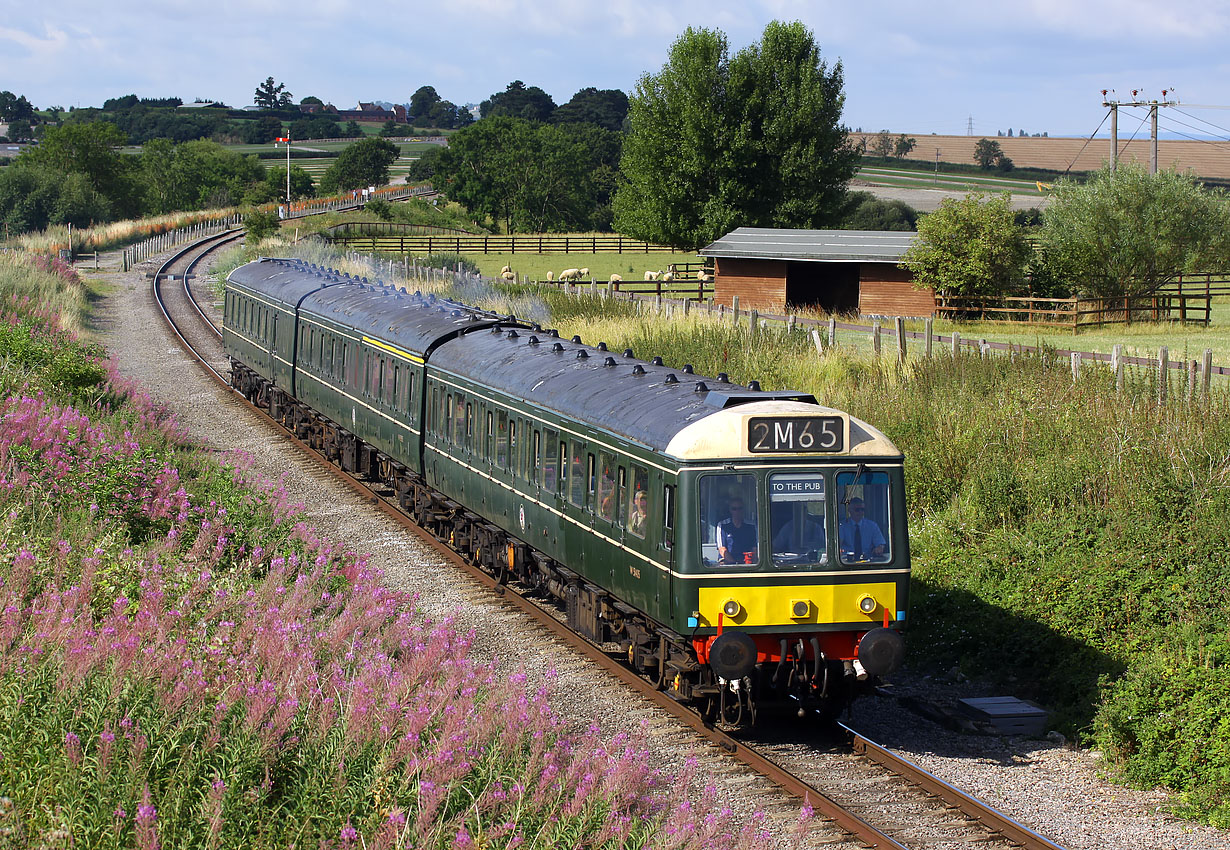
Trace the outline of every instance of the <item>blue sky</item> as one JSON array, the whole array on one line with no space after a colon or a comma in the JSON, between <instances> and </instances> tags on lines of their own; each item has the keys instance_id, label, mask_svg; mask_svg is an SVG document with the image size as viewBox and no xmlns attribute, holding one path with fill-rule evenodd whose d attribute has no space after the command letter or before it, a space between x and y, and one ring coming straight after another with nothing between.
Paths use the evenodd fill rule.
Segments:
<instances>
[{"instance_id":1,"label":"blue sky","mask_svg":"<svg viewBox=\"0 0 1230 850\"><path fill-rule=\"evenodd\" d=\"M454 103L478 102L516 78L545 89L561 104L582 86L631 90L640 74L659 70L674 39L689 25L722 29L735 50L755 40L770 19L801 20L815 33L826 60L843 62L846 84L845 122L853 129L965 134L970 116L977 136L1011 128L1087 137L1103 118L1100 89L1112 88L1125 100L1136 87L1152 99L1166 87L1176 91L1184 113L1163 110L1163 127L1196 136L1189 124L1226 139L1230 133L1201 123L1230 127L1230 111L1196 107L1230 104L1230 3L1201 0L1025 0L1003 5L991 2L827 2L688 0L666 4L627 0L587 3L564 0L448 0L442 3L397 3L386 0L244 0L45 0L0 0L0 88L26 95L36 106L89 106L123 94L221 99L233 106L250 105L256 84L272 74L298 99L310 94L350 109L360 100L406 101L417 86L429 84ZM1129 135L1139 120L1123 115L1120 134Z\"/></svg>"}]
</instances>

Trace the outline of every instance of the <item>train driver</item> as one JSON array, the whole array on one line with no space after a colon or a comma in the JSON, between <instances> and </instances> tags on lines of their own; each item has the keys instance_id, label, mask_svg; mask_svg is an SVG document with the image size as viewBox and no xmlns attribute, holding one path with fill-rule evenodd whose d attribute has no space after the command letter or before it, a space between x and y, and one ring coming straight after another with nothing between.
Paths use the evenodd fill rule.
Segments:
<instances>
[{"instance_id":1,"label":"train driver","mask_svg":"<svg viewBox=\"0 0 1230 850\"><path fill-rule=\"evenodd\" d=\"M852 497L846 505L847 517L838 527L839 541L843 559L847 562L857 562L879 557L884 554L887 544L880 528L876 522L865 517L865 505L860 497Z\"/></svg>"},{"instance_id":2,"label":"train driver","mask_svg":"<svg viewBox=\"0 0 1230 850\"><path fill-rule=\"evenodd\" d=\"M745 510L744 501L736 496L728 503L729 518L720 521L717 526L719 563L725 564L748 563L755 563L757 548L757 533L755 525L745 521Z\"/></svg>"}]
</instances>

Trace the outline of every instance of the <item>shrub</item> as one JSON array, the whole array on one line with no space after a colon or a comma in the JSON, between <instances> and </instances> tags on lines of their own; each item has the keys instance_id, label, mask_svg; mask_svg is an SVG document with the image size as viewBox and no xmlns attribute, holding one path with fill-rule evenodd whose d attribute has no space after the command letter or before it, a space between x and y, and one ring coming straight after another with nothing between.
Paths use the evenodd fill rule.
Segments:
<instances>
[{"instance_id":1,"label":"shrub","mask_svg":"<svg viewBox=\"0 0 1230 850\"><path fill-rule=\"evenodd\" d=\"M280 226L280 221L276 212L272 211L266 211L254 210L246 215L244 219L245 230L250 240L257 242L277 232Z\"/></svg>"}]
</instances>

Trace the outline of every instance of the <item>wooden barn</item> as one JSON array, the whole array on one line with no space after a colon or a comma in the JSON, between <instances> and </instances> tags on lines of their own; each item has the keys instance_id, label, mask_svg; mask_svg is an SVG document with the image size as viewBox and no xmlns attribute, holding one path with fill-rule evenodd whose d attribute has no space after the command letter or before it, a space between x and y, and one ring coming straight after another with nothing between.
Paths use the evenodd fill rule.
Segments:
<instances>
[{"instance_id":1,"label":"wooden barn","mask_svg":"<svg viewBox=\"0 0 1230 850\"><path fill-rule=\"evenodd\" d=\"M932 290L914 288L911 273L898 267L898 263L917 235L912 232L768 229L745 227L733 231L702 249L700 255L714 258L714 301L730 306L737 295L740 307L779 312L789 307L817 309L828 312L911 317L932 315L936 305Z\"/></svg>"}]
</instances>

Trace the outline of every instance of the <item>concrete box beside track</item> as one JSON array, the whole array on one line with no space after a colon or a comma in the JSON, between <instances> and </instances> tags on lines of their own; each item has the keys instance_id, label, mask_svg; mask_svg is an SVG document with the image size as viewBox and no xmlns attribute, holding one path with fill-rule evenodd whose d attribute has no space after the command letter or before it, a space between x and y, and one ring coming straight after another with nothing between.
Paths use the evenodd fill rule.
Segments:
<instances>
[{"instance_id":1,"label":"concrete box beside track","mask_svg":"<svg viewBox=\"0 0 1230 850\"><path fill-rule=\"evenodd\" d=\"M989 724L1002 734L1039 737L1044 734L1049 716L1049 712L1035 704L1009 696L1002 697L968 698L958 700L958 709L964 714L975 719Z\"/></svg>"}]
</instances>

